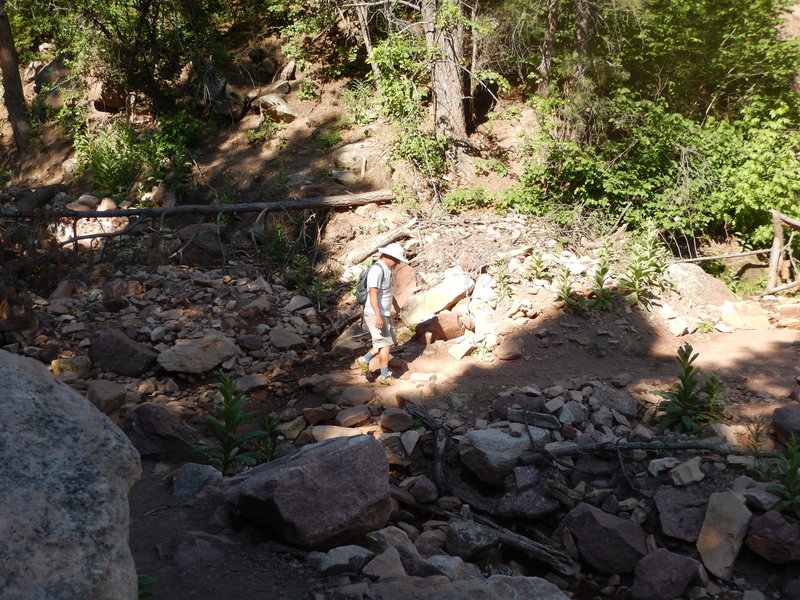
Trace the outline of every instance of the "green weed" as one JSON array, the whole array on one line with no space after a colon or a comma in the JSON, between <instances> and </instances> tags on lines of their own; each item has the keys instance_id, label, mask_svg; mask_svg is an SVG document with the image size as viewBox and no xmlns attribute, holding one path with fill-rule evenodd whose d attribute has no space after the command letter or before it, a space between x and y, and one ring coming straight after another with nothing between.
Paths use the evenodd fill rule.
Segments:
<instances>
[{"instance_id":1,"label":"green weed","mask_svg":"<svg viewBox=\"0 0 800 600\"><path fill-rule=\"evenodd\" d=\"M785 455L777 459L777 469L778 483L769 487L768 491L782 498L775 507L784 517L793 522L800 523L800 438L793 435L787 442Z\"/></svg>"},{"instance_id":2,"label":"green weed","mask_svg":"<svg viewBox=\"0 0 800 600\"><path fill-rule=\"evenodd\" d=\"M514 294L514 287L510 284L509 269L508 271L509 263L508 259L504 259L494 263L495 270L494 277L496 285L494 293L494 298L497 304L501 305L508 301Z\"/></svg>"},{"instance_id":3,"label":"green weed","mask_svg":"<svg viewBox=\"0 0 800 600\"><path fill-rule=\"evenodd\" d=\"M611 311L614 307L614 302L618 295L615 289L608 286L611 276L610 263L606 260L602 260L595 271L591 280L590 299L589 304L591 308L603 311Z\"/></svg>"},{"instance_id":4,"label":"green weed","mask_svg":"<svg viewBox=\"0 0 800 600\"><path fill-rule=\"evenodd\" d=\"M252 420L255 413L242 410L247 398L235 392L236 382L225 373L220 371L218 388L222 405L214 415L206 415L206 420L217 445L205 445L197 448L205 453L209 463L217 468L225 474L234 466L247 467L269 461L275 456L263 450L266 448L274 448L274 442L266 441L278 439L274 430L257 429L242 435L238 434L241 427Z\"/></svg>"},{"instance_id":5,"label":"green weed","mask_svg":"<svg viewBox=\"0 0 800 600\"><path fill-rule=\"evenodd\" d=\"M619 287L627 296L631 304L637 304L645 308L649 308L655 291L663 288L665 284L664 274L667 264L665 250L656 241L654 232L633 240L629 245L628 250L630 258L625 272L619 282Z\"/></svg>"},{"instance_id":6,"label":"green weed","mask_svg":"<svg viewBox=\"0 0 800 600\"><path fill-rule=\"evenodd\" d=\"M564 269L558 276L557 281L558 288L556 294L557 300L561 302L565 311L577 315L585 315L587 308L587 303L585 297L573 288L571 280L571 274L568 269Z\"/></svg>"},{"instance_id":7,"label":"green weed","mask_svg":"<svg viewBox=\"0 0 800 600\"><path fill-rule=\"evenodd\" d=\"M694 353L691 344L686 343L677 350L677 357L681 370L678 376L678 383L669 391L658 390L653 392L665 399L658 405L661 412L658 418L659 426L665 429L694 433L699 431L703 426L719 420L722 416L724 409L720 396L721 390L718 378L712 374L704 383L700 381L701 369L692 365L699 355Z\"/></svg>"},{"instance_id":8,"label":"green weed","mask_svg":"<svg viewBox=\"0 0 800 600\"><path fill-rule=\"evenodd\" d=\"M525 270L524 273L524 277L529 281L540 279L545 279L549 275L547 272L550 264L549 262L540 251L534 251L531 255L527 257L524 263Z\"/></svg>"}]
</instances>

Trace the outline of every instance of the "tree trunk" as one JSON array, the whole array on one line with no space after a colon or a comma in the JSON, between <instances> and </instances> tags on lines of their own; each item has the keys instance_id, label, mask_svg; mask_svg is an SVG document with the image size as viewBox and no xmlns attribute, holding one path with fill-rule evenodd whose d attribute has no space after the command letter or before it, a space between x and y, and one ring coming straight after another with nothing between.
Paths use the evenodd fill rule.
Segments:
<instances>
[{"instance_id":1,"label":"tree trunk","mask_svg":"<svg viewBox=\"0 0 800 600\"><path fill-rule=\"evenodd\" d=\"M421 8L428 48L437 53L433 63L432 78L435 127L437 134L442 134L458 142L467 140L466 121L464 107L464 82L461 65L463 50L463 27L460 23L452 29L445 29L437 25L439 18L439 5L437 0L422 0Z\"/></svg>"},{"instance_id":2,"label":"tree trunk","mask_svg":"<svg viewBox=\"0 0 800 600\"><path fill-rule=\"evenodd\" d=\"M558 0L547 0L546 26L542 48L542 58L539 68L539 73L540 79L538 87L538 92L540 96L545 97L549 96L550 77L552 70L552 62L555 49L555 35L557 28L558 11L559 7Z\"/></svg>"},{"instance_id":3,"label":"tree trunk","mask_svg":"<svg viewBox=\"0 0 800 600\"><path fill-rule=\"evenodd\" d=\"M13 37L7 13L5 0L0 0L0 66L4 89L4 102L7 109L17 148L22 152L27 148L31 134L31 126L25 102L19 70L18 55L14 44Z\"/></svg>"},{"instance_id":4,"label":"tree trunk","mask_svg":"<svg viewBox=\"0 0 800 600\"><path fill-rule=\"evenodd\" d=\"M357 5L355 9L359 23L363 40L371 68L375 81L376 88L380 89L381 74L380 69L373 56L373 49L370 36L368 24L368 8L364 5Z\"/></svg>"}]
</instances>

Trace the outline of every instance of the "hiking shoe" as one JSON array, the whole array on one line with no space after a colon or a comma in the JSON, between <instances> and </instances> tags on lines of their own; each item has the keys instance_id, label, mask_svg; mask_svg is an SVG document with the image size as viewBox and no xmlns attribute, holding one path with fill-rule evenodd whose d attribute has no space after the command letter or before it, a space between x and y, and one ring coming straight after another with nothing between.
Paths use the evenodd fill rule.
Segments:
<instances>
[{"instance_id":1,"label":"hiking shoe","mask_svg":"<svg viewBox=\"0 0 800 600\"><path fill-rule=\"evenodd\" d=\"M369 373L369 364L361 357L356 358L354 363L356 367L360 369L363 374L366 375Z\"/></svg>"},{"instance_id":2,"label":"hiking shoe","mask_svg":"<svg viewBox=\"0 0 800 600\"><path fill-rule=\"evenodd\" d=\"M379 377L377 380L378 384L384 386L388 386L392 384L392 382L396 379L392 376L390 375L386 377Z\"/></svg>"}]
</instances>

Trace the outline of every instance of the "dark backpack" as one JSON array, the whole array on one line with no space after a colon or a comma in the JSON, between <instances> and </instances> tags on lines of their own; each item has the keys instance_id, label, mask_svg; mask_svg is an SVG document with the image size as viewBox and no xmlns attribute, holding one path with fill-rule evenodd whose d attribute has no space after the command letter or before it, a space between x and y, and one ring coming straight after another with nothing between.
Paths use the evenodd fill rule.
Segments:
<instances>
[{"instance_id":1,"label":"dark backpack","mask_svg":"<svg viewBox=\"0 0 800 600\"><path fill-rule=\"evenodd\" d=\"M361 271L356 288L355 294L357 302L361 305L364 305L369 297L369 290L367 282L368 273L375 264L374 262L373 265L366 267ZM383 270L381 270L381 275L383 275Z\"/></svg>"}]
</instances>

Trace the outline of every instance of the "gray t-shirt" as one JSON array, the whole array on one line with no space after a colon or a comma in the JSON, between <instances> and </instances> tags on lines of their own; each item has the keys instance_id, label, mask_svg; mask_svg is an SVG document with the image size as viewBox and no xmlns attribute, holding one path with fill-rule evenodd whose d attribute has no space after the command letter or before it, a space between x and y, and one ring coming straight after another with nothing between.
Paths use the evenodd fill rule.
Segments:
<instances>
[{"instance_id":1,"label":"gray t-shirt","mask_svg":"<svg viewBox=\"0 0 800 600\"><path fill-rule=\"evenodd\" d=\"M382 316L390 316L391 312L393 285L392 271L383 261L379 260L371 266L367 276L367 286L369 289L374 288L378 288L378 299ZM364 314L375 314L371 304L370 298L368 297L365 304Z\"/></svg>"}]
</instances>

